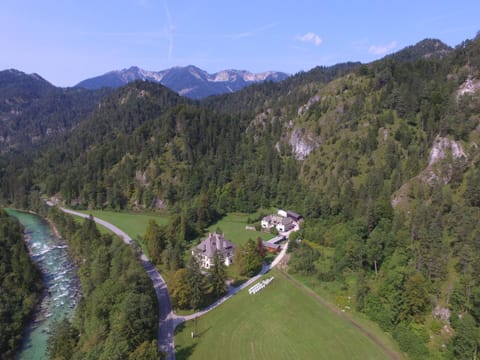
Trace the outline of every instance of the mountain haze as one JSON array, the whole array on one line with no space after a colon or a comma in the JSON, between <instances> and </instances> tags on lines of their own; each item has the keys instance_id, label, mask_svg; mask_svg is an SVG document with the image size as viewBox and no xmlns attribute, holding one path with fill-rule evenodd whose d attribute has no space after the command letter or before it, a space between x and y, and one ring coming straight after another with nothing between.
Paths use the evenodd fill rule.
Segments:
<instances>
[{"instance_id":1,"label":"mountain haze","mask_svg":"<svg viewBox=\"0 0 480 360\"><path fill-rule=\"evenodd\" d=\"M270 71L257 74L242 70L225 70L212 74L210 74L199 68L191 65L184 67L175 67L161 71L147 71L134 66L126 69L108 72L107 74L84 80L75 86L90 89L98 89L104 87L109 87L116 88L124 85L132 81L141 80L160 83L181 95L194 99L200 99L208 96L234 92L239 90L246 86L255 83L267 81L281 81L288 77L288 74L280 72Z\"/></svg>"},{"instance_id":2,"label":"mountain haze","mask_svg":"<svg viewBox=\"0 0 480 360\"><path fill-rule=\"evenodd\" d=\"M78 88L57 88L37 74L27 74L14 69L0 71L0 153L8 148L23 151L35 144L41 143L48 138L52 138L70 129L88 114L102 97L111 91L107 89L89 90Z\"/></svg>"}]
</instances>

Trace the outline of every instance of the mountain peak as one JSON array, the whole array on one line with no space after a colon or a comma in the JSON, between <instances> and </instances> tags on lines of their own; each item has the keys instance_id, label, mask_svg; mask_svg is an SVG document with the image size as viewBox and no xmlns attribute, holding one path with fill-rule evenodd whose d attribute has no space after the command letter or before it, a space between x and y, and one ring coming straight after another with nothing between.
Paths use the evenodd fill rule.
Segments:
<instances>
[{"instance_id":1,"label":"mountain peak","mask_svg":"<svg viewBox=\"0 0 480 360\"><path fill-rule=\"evenodd\" d=\"M395 53L387 56L393 58L398 61L414 61L423 58L442 58L449 54L454 49L449 46L438 39L427 38L420 41L413 45L406 47Z\"/></svg>"},{"instance_id":2,"label":"mountain peak","mask_svg":"<svg viewBox=\"0 0 480 360\"><path fill-rule=\"evenodd\" d=\"M208 96L215 95L237 91L250 84L265 81L280 81L288 77L286 73L271 71L256 74L243 70L236 70L232 69L220 71L211 75L206 71L193 65L188 65L183 67L179 66L160 71L150 71L144 70L136 66L132 66L127 69L111 71L103 75L85 80L75 86L90 89L97 89L103 87L110 87L114 88L122 86L130 82L137 80L156 82L166 86L180 94L193 99L200 99Z\"/></svg>"},{"instance_id":3,"label":"mountain peak","mask_svg":"<svg viewBox=\"0 0 480 360\"><path fill-rule=\"evenodd\" d=\"M51 85L49 82L42 77L36 73L34 73L28 74L19 70L12 68L11 69L7 69L3 71L0 71L0 75L1 73L4 78L5 76L12 77L29 79L39 81L50 84Z\"/></svg>"}]
</instances>

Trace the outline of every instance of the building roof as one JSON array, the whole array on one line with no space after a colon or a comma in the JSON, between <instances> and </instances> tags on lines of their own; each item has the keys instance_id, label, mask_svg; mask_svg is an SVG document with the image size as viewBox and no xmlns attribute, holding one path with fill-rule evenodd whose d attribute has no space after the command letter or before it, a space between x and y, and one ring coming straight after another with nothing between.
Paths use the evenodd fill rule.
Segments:
<instances>
[{"instance_id":1,"label":"building roof","mask_svg":"<svg viewBox=\"0 0 480 360\"><path fill-rule=\"evenodd\" d=\"M278 244L273 243L266 241L262 241L262 243L263 247L275 249L277 249L281 246Z\"/></svg>"},{"instance_id":2,"label":"building roof","mask_svg":"<svg viewBox=\"0 0 480 360\"><path fill-rule=\"evenodd\" d=\"M284 235L279 235L267 241L270 243L273 243L274 244L282 241L286 239Z\"/></svg>"},{"instance_id":3,"label":"building roof","mask_svg":"<svg viewBox=\"0 0 480 360\"><path fill-rule=\"evenodd\" d=\"M197 252L208 257L209 258L213 258L215 252L219 251L222 256L226 257L232 255L235 249L235 245L232 242L225 238L223 234L210 233L207 238L202 241L196 248Z\"/></svg>"},{"instance_id":4,"label":"building roof","mask_svg":"<svg viewBox=\"0 0 480 360\"><path fill-rule=\"evenodd\" d=\"M278 215L272 214L270 215L268 215L263 218L262 221L265 221L272 224L276 224L281 222L284 217Z\"/></svg>"},{"instance_id":5,"label":"building roof","mask_svg":"<svg viewBox=\"0 0 480 360\"><path fill-rule=\"evenodd\" d=\"M299 214L289 210L286 211L288 217L289 217L297 221L303 217Z\"/></svg>"},{"instance_id":6,"label":"building roof","mask_svg":"<svg viewBox=\"0 0 480 360\"><path fill-rule=\"evenodd\" d=\"M293 224L293 219L289 217L285 218L284 217L281 221L281 224L285 226L288 226Z\"/></svg>"},{"instance_id":7,"label":"building roof","mask_svg":"<svg viewBox=\"0 0 480 360\"><path fill-rule=\"evenodd\" d=\"M266 215L268 216L263 217L262 221L264 221L268 222L272 221L272 215Z\"/></svg>"}]
</instances>

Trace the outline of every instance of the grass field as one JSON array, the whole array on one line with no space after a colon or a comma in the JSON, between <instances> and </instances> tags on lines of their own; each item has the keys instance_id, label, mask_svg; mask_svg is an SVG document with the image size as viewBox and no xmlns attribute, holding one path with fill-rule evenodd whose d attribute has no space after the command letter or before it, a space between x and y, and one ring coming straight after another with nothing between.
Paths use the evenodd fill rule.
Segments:
<instances>
[{"instance_id":1,"label":"grass field","mask_svg":"<svg viewBox=\"0 0 480 360\"><path fill-rule=\"evenodd\" d=\"M148 214L143 214L120 212L97 210L90 210L88 211L79 211L87 214L91 214L94 216L111 223L127 233L132 239L137 239L138 236L143 237L145 233L149 220L154 220L161 225L167 223L167 216Z\"/></svg>"},{"instance_id":2,"label":"grass field","mask_svg":"<svg viewBox=\"0 0 480 360\"><path fill-rule=\"evenodd\" d=\"M245 226L247 225L247 219L250 217L254 217L254 215L241 213L230 213L219 221L208 228L208 232L214 232L218 227L222 230L225 235L227 239L231 240L234 244L243 244L247 242L249 238L255 240L259 237L265 240L272 239L274 235L267 233L248 230L245 230Z\"/></svg>"},{"instance_id":3,"label":"grass field","mask_svg":"<svg viewBox=\"0 0 480 360\"><path fill-rule=\"evenodd\" d=\"M276 276L272 283L255 295L250 295L244 290L216 309L197 320L196 327L197 338L191 339L191 333L194 327L193 320L177 328L175 339L178 359L329 359L388 359L387 354L367 336L356 328L351 322L333 312L323 305L308 292L296 285L277 270L273 270L265 276Z\"/></svg>"}]
</instances>

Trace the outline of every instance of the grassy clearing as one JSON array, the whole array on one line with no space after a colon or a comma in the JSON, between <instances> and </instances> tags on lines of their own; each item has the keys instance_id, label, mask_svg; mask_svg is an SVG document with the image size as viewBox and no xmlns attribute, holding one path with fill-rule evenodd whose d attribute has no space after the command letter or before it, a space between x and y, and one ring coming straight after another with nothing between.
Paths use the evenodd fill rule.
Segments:
<instances>
[{"instance_id":1,"label":"grassy clearing","mask_svg":"<svg viewBox=\"0 0 480 360\"><path fill-rule=\"evenodd\" d=\"M99 224L97 224L97 227L101 234L107 234L114 235L114 233L110 230L103 226ZM72 215L75 221L79 224L84 224L82 223L86 220L84 218L74 215Z\"/></svg>"},{"instance_id":2,"label":"grassy clearing","mask_svg":"<svg viewBox=\"0 0 480 360\"><path fill-rule=\"evenodd\" d=\"M219 227L225 235L227 239L231 240L234 244L244 244L250 239L256 240L259 236L264 240L268 240L274 237L274 235L268 233L248 230L245 229L247 222L248 218L254 218L258 215L254 214L235 213L230 213L219 221L208 228L208 232L214 232Z\"/></svg>"},{"instance_id":3,"label":"grassy clearing","mask_svg":"<svg viewBox=\"0 0 480 360\"><path fill-rule=\"evenodd\" d=\"M273 269L267 276L275 276L275 280L267 287L255 295L251 295L245 290L238 294L218 308L197 320L196 327L197 338L191 339L191 333L194 328L194 321L190 321L177 329L175 340L177 352L177 359L323 359L387 359L387 355L364 334L345 319L337 315L320 303L302 288L296 286L281 273Z\"/></svg>"},{"instance_id":4,"label":"grassy clearing","mask_svg":"<svg viewBox=\"0 0 480 360\"><path fill-rule=\"evenodd\" d=\"M91 214L94 216L111 223L127 233L133 240L144 236L148 223L151 219L161 225L166 224L168 219L166 215L132 213L96 210L90 210L88 211L79 211L87 214Z\"/></svg>"},{"instance_id":5,"label":"grassy clearing","mask_svg":"<svg viewBox=\"0 0 480 360\"><path fill-rule=\"evenodd\" d=\"M353 294L350 294L349 291L344 289L342 285L337 282L322 282L310 276L304 276L297 274L291 274L290 276L318 295L332 306L345 311L345 316L351 319L373 334L388 347L399 353L400 353L398 346L391 336L383 331L378 325L369 319L365 314L359 313L354 310L355 304L350 301L349 297L353 299Z\"/></svg>"}]
</instances>

